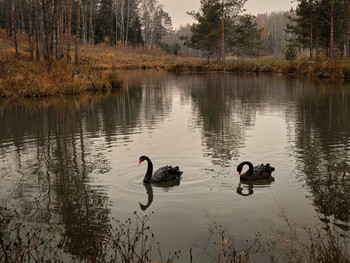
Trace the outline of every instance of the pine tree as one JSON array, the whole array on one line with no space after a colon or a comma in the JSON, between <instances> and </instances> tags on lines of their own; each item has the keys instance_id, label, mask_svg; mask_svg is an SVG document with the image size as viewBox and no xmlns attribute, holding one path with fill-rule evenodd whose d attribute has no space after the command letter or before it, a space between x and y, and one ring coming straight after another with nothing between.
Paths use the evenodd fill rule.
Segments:
<instances>
[{"instance_id":1,"label":"pine tree","mask_svg":"<svg viewBox=\"0 0 350 263\"><path fill-rule=\"evenodd\" d=\"M96 19L95 34L95 43L99 43L103 42L108 38L111 42L112 44L115 38L115 34L114 29L115 28L114 23L113 2L113 0L101 0L101 1Z\"/></svg>"},{"instance_id":2,"label":"pine tree","mask_svg":"<svg viewBox=\"0 0 350 263\"><path fill-rule=\"evenodd\" d=\"M141 24L138 14L131 19L130 25L129 36L128 34L129 43L133 45L139 45L139 44L143 45L144 43L142 36L141 25Z\"/></svg>"},{"instance_id":3,"label":"pine tree","mask_svg":"<svg viewBox=\"0 0 350 263\"><path fill-rule=\"evenodd\" d=\"M258 29L256 21L254 16L246 14L239 17L238 23L234 28L232 35L230 35L230 39L229 44L230 42L231 50L238 56L246 56L255 57L259 56L260 52L262 49L262 41L261 34L263 30L262 28Z\"/></svg>"},{"instance_id":4,"label":"pine tree","mask_svg":"<svg viewBox=\"0 0 350 263\"><path fill-rule=\"evenodd\" d=\"M288 32L294 35L294 39L301 48L310 48L310 60L313 60L313 47L316 46L316 52L318 55L318 48L322 48L328 56L331 61L334 58L335 50L339 50L341 55L343 55L347 40L350 33L349 28L349 0L298 0L298 4L294 13L296 16L290 19L291 23L287 26L287 32Z\"/></svg>"},{"instance_id":5,"label":"pine tree","mask_svg":"<svg viewBox=\"0 0 350 263\"><path fill-rule=\"evenodd\" d=\"M216 50L219 50L220 46L221 34L221 21L220 17L221 13L221 4L216 0L201 0L201 7L199 12L193 12L189 13L198 23L193 24L191 28L192 33L190 46L196 49L200 49L204 51L207 57L207 63Z\"/></svg>"},{"instance_id":6,"label":"pine tree","mask_svg":"<svg viewBox=\"0 0 350 263\"><path fill-rule=\"evenodd\" d=\"M287 46L285 53L285 59L288 60L295 60L297 56L297 50L294 44L290 43Z\"/></svg>"}]
</instances>

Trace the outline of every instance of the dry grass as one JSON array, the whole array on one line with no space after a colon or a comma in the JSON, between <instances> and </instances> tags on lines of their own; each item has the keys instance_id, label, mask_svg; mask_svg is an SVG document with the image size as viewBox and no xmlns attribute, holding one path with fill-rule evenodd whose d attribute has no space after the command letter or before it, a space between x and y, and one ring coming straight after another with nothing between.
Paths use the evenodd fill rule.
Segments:
<instances>
[{"instance_id":1,"label":"dry grass","mask_svg":"<svg viewBox=\"0 0 350 263\"><path fill-rule=\"evenodd\" d=\"M4 98L35 97L39 98L53 96L69 95L82 93L86 91L97 90L108 90L122 87L122 81L114 70L103 70L95 68L91 63L83 60L80 64L76 66L65 61L57 61L53 62L53 71L49 73L46 70L46 66L44 62L33 62L23 54L20 55L22 59L17 61L13 54L0 51L0 84L0 98Z\"/></svg>"},{"instance_id":2,"label":"dry grass","mask_svg":"<svg viewBox=\"0 0 350 263\"><path fill-rule=\"evenodd\" d=\"M74 65L74 51L70 54L73 59L69 62L65 60L53 61L51 73L46 72L47 66L43 60L36 62L31 59L26 42L26 36L18 33L19 45L19 59L16 59L15 50L9 36L2 30L0 34L0 98L39 97L58 96L76 94L91 90L106 90L120 87L123 83L114 72L117 70L146 69L164 70L175 73L184 72L223 71L221 70L240 72L263 72L281 74L301 75L311 77L334 78L350 78L350 65L347 61L331 62L321 59L317 62L310 62L302 58L294 61L276 60L268 57L258 60L246 60L242 62L236 62L233 57L228 58L225 67L220 63L212 63L208 66L203 58L171 56L167 54L159 48L147 49L140 46L136 47L112 46L108 44L92 45L80 45L79 65Z\"/></svg>"},{"instance_id":3,"label":"dry grass","mask_svg":"<svg viewBox=\"0 0 350 263\"><path fill-rule=\"evenodd\" d=\"M13 44L5 32L0 31L0 98L41 97L68 95L76 94L91 90L105 90L122 87L122 82L117 76L115 70L146 69L166 70L178 72L183 71L199 71L206 70L206 67L199 58L191 58L179 57L168 55L159 48L155 47L151 50L141 47L127 47L121 46L113 47L107 44L93 45L80 45L79 65L74 65L74 52L71 53L72 61L61 60L53 61L52 66L52 72L46 72L47 64L42 60L38 62L32 60L26 46L25 37L19 34L19 39L24 39L20 42L19 49L19 59L16 59L15 49L13 48Z\"/></svg>"},{"instance_id":4,"label":"dry grass","mask_svg":"<svg viewBox=\"0 0 350 263\"><path fill-rule=\"evenodd\" d=\"M95 233L94 240L90 240L89 246L81 249L86 249L83 254L73 255L66 252L67 248L64 242L59 240L53 233L56 231L60 231L58 226L50 231L42 231L41 226L33 227L24 215L14 211L10 211L0 206L0 262L110 262L149 263L153 262L166 263L170 263L179 258L180 251L168 253L166 258L163 258L159 243L157 245L158 256L154 255L155 236L148 225L149 215L145 215L141 217L135 212L133 218L130 218L125 221L115 220L106 233ZM154 261L155 256L159 261ZM23 218L21 222L17 220Z\"/></svg>"},{"instance_id":5,"label":"dry grass","mask_svg":"<svg viewBox=\"0 0 350 263\"><path fill-rule=\"evenodd\" d=\"M286 209L282 209L281 215L284 222L284 228L274 232L271 236L269 241L261 246L270 257L270 262L286 262L295 263L299 262L332 263L349 263L350 261L348 234L344 233L333 224L329 228L325 229L318 225L306 228L297 228L288 216Z\"/></svg>"}]
</instances>

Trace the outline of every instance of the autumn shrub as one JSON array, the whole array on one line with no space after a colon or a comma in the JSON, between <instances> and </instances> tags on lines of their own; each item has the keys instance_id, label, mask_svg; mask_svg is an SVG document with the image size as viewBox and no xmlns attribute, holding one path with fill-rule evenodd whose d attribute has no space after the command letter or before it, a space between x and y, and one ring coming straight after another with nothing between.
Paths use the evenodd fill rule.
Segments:
<instances>
[{"instance_id":1,"label":"autumn shrub","mask_svg":"<svg viewBox=\"0 0 350 263\"><path fill-rule=\"evenodd\" d=\"M155 242L155 237L148 225L149 215L139 216L135 211L133 217L123 221L116 219L109 225L109 229L104 233L98 233L104 237L96 235L93 241L89 243L90 247L81 248L89 252L81 255L73 255L65 253L64 248L64 243L57 238L54 233L60 230L52 225L50 231L43 231L42 224L35 226L30 224L24 214L0 206L0 262L73 262L77 261L82 262L110 262L147 263L156 262L151 258L158 257L160 263L168 263L172 262L179 257L181 251L176 251L172 253L168 253L164 260L161 251L160 244ZM156 253L154 253L154 246L156 245Z\"/></svg>"},{"instance_id":2,"label":"autumn shrub","mask_svg":"<svg viewBox=\"0 0 350 263\"><path fill-rule=\"evenodd\" d=\"M346 64L345 66L344 64L343 71L343 75L345 79L350 79L350 64Z\"/></svg>"},{"instance_id":3,"label":"autumn shrub","mask_svg":"<svg viewBox=\"0 0 350 263\"><path fill-rule=\"evenodd\" d=\"M229 232L227 228L213 221L209 228L210 233L209 240L212 241L212 246L215 252L213 254L209 253L207 249L200 253L206 254L208 258L210 258L212 262L225 263L247 263L251 262L251 254L259 249L259 245L260 233L257 233L253 240L247 240L239 245L236 243L240 243Z\"/></svg>"},{"instance_id":4,"label":"autumn shrub","mask_svg":"<svg viewBox=\"0 0 350 263\"><path fill-rule=\"evenodd\" d=\"M319 226L316 226L298 229L288 218L285 222L285 228L274 233L268 242L261 247L270 255L271 262L300 262L331 263L335 262L340 263L350 263L349 245L348 236L341 234L339 229L334 225L327 229L323 229Z\"/></svg>"},{"instance_id":5,"label":"autumn shrub","mask_svg":"<svg viewBox=\"0 0 350 263\"><path fill-rule=\"evenodd\" d=\"M308 76L311 77L322 77L322 62L316 61L312 63L311 63L308 69Z\"/></svg>"}]
</instances>

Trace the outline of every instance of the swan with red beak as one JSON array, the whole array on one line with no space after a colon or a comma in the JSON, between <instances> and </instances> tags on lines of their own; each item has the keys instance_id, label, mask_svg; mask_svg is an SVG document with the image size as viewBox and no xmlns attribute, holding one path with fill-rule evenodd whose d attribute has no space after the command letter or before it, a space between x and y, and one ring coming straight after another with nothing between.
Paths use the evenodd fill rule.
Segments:
<instances>
[{"instance_id":1,"label":"swan with red beak","mask_svg":"<svg viewBox=\"0 0 350 263\"><path fill-rule=\"evenodd\" d=\"M174 167L170 166L165 166L160 168L153 173L153 164L150 159L146 156L140 156L139 161L138 165L139 165L144 161L146 160L148 164L147 171L144 177L143 182L144 183L159 183L168 181L173 180L179 180L183 172L179 170L178 166Z\"/></svg>"}]
</instances>

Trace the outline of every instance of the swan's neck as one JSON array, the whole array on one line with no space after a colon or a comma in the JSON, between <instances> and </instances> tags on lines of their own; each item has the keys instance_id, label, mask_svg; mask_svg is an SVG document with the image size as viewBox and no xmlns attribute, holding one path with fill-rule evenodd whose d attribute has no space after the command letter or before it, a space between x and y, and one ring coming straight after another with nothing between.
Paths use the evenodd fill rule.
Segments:
<instances>
[{"instance_id":1,"label":"swan's neck","mask_svg":"<svg viewBox=\"0 0 350 263\"><path fill-rule=\"evenodd\" d=\"M149 183L151 180L152 175L153 171L153 165L150 159L148 158L146 158L147 162L148 162L148 166L147 171L144 178L143 182L145 183Z\"/></svg>"},{"instance_id":2,"label":"swan's neck","mask_svg":"<svg viewBox=\"0 0 350 263\"><path fill-rule=\"evenodd\" d=\"M242 169L244 165L248 165L249 167L248 171L245 173L252 174L254 169L252 163L247 161L244 162L240 165L242 165Z\"/></svg>"}]
</instances>

